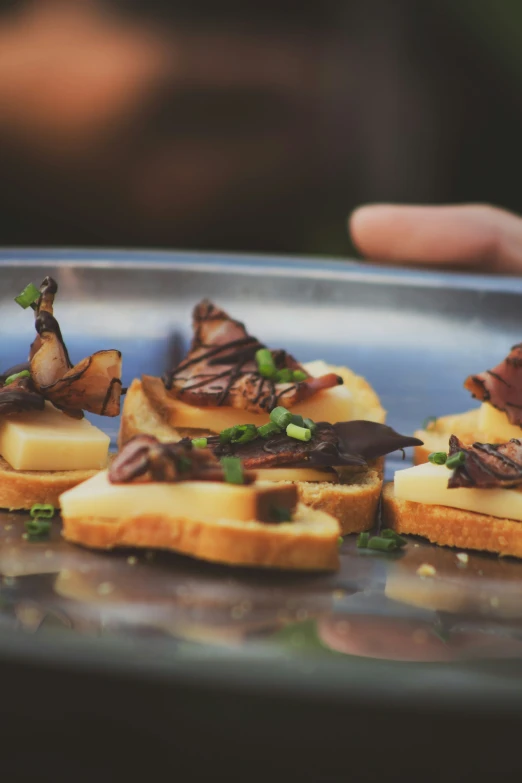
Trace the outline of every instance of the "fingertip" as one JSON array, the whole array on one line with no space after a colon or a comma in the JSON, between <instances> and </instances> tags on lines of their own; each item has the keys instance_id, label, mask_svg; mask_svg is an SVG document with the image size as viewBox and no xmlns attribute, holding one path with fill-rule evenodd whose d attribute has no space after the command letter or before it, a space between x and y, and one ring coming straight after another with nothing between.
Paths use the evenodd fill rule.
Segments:
<instances>
[{"instance_id":1,"label":"fingertip","mask_svg":"<svg viewBox=\"0 0 522 783\"><path fill-rule=\"evenodd\" d=\"M386 204L367 204L356 208L348 218L348 230L351 238L354 244L361 253L366 254L371 253L372 239L375 235L375 231L381 230L388 220L391 206Z\"/></svg>"}]
</instances>

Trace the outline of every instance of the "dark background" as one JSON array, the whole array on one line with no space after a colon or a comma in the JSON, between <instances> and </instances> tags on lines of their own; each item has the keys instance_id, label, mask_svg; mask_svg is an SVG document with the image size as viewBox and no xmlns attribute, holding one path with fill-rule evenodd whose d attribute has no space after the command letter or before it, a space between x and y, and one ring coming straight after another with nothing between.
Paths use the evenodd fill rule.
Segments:
<instances>
[{"instance_id":1,"label":"dark background","mask_svg":"<svg viewBox=\"0 0 522 783\"><path fill-rule=\"evenodd\" d=\"M346 217L357 204L373 201L425 203L484 201L522 212L520 149L522 134L522 5L519 0L331 0L308 3L144 0L35 0L28 2L0 1L0 245L140 246L347 255L353 252L346 231Z\"/></svg>"}]
</instances>

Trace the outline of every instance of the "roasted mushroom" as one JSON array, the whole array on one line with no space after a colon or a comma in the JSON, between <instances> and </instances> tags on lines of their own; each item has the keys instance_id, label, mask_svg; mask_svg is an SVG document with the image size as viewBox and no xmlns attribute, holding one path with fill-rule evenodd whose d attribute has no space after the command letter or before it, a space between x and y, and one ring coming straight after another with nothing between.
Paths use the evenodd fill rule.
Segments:
<instances>
[{"instance_id":1,"label":"roasted mushroom","mask_svg":"<svg viewBox=\"0 0 522 783\"><path fill-rule=\"evenodd\" d=\"M255 338L249 335L241 322L234 320L208 300L203 300L193 312L194 336L190 351L180 365L164 377L165 386L174 396L192 405L203 407L227 405L238 409L261 413L271 410L280 404L288 408L310 397L322 389L327 389L343 383L342 379L333 372L317 378L311 377L293 357L281 350L271 352L272 359L277 370L299 371L304 379L298 381L282 382L261 376L255 358L256 352L265 347Z\"/></svg>"}]
</instances>

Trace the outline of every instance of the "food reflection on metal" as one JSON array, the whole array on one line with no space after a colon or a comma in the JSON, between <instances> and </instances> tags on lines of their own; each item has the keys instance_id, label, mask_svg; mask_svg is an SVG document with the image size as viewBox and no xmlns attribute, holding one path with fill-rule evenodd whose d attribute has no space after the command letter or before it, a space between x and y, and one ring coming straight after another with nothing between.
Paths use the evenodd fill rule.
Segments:
<instances>
[{"instance_id":1,"label":"food reflection on metal","mask_svg":"<svg viewBox=\"0 0 522 783\"><path fill-rule=\"evenodd\" d=\"M74 626L72 618L61 608L56 606L46 607L40 605L34 602L20 602L15 606L14 611L18 627L25 631L35 633L44 628L63 629L73 630Z\"/></svg>"},{"instance_id":2,"label":"food reflection on metal","mask_svg":"<svg viewBox=\"0 0 522 783\"><path fill-rule=\"evenodd\" d=\"M411 606L462 615L471 614L490 618L522 619L522 591L520 587L520 564L511 559L464 553L453 549L423 545L415 547L411 542L401 559L391 564L387 573L385 595L389 598Z\"/></svg>"}]
</instances>

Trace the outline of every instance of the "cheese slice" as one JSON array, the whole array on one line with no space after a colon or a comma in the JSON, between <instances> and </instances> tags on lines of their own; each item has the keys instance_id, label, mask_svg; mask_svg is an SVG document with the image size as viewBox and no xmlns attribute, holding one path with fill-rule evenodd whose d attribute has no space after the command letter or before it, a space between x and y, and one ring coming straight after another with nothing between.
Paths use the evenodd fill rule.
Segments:
<instances>
[{"instance_id":1,"label":"cheese slice","mask_svg":"<svg viewBox=\"0 0 522 783\"><path fill-rule=\"evenodd\" d=\"M522 428L510 423L505 412L498 410L489 403L485 402L480 406L479 413L478 427L486 442L506 442L512 439L522 439Z\"/></svg>"},{"instance_id":2,"label":"cheese slice","mask_svg":"<svg viewBox=\"0 0 522 783\"><path fill-rule=\"evenodd\" d=\"M218 432L238 424L253 424L260 426L267 423L268 415L235 409L229 406L217 407L198 407L190 405L178 399L170 398L169 409L170 413L169 424L175 428L186 429L198 429L209 431ZM309 399L292 406L291 412L316 421L327 421L333 423L352 419L353 400L352 393L345 385L339 385L316 393ZM318 377L336 370L320 360L302 366L314 377Z\"/></svg>"},{"instance_id":3,"label":"cheese slice","mask_svg":"<svg viewBox=\"0 0 522 783\"><path fill-rule=\"evenodd\" d=\"M220 482L201 482L191 481L172 483L163 482L111 484L106 470L59 496L63 518L100 518L117 520L121 518L156 515L173 518L209 521L218 521L222 519L244 521L263 520L270 505L293 509L297 498L294 487L261 485L236 485Z\"/></svg>"},{"instance_id":4,"label":"cheese slice","mask_svg":"<svg viewBox=\"0 0 522 783\"><path fill-rule=\"evenodd\" d=\"M80 420L72 419L47 402L44 410L27 412L2 420L0 424L0 453L13 469L23 471L52 471L102 469L107 465L110 437L85 419Z\"/></svg>"},{"instance_id":5,"label":"cheese slice","mask_svg":"<svg viewBox=\"0 0 522 783\"><path fill-rule=\"evenodd\" d=\"M394 492L397 499L416 502L429 505L438 505L475 512L496 517L518 521L522 521L522 492L512 489L492 489L460 488L448 489L447 485L451 472L444 466L426 463L421 465L395 472Z\"/></svg>"}]
</instances>

